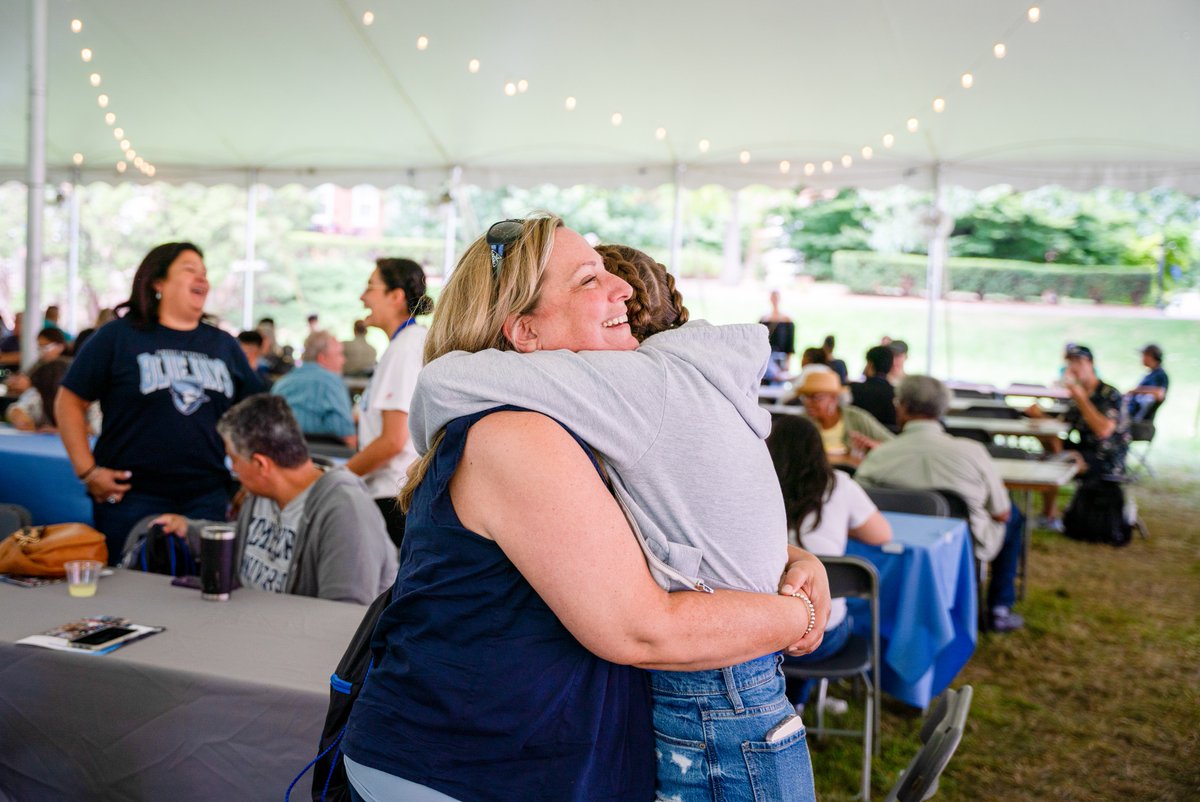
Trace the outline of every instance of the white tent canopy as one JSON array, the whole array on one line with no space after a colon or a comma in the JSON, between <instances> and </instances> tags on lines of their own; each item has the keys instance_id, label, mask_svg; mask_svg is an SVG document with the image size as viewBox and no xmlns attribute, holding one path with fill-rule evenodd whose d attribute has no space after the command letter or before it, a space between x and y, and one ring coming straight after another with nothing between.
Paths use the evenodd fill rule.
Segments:
<instances>
[{"instance_id":1,"label":"white tent canopy","mask_svg":"<svg viewBox=\"0 0 1200 802\"><path fill-rule=\"evenodd\" d=\"M317 183L442 186L457 165L463 182L488 186L544 182L655 185L679 179L684 185L858 185L927 184L936 164L944 180L963 185L1169 186L1200 193L1200 3L1195 0L1047 0L1036 25L1028 21L1023 0L832 0L659 3L634 0L404 3L393 0L300 0L248 3L243 0L51 0L49 22L47 145L48 181L68 179L75 153L82 154L81 180L148 180L131 166L121 175L114 167L124 156L112 131L119 126L137 154L155 166L157 181ZM30 3L13 0L0 6L0 180L26 178ZM528 91L505 95L505 83L525 80ZM971 71L975 86L962 89L960 75ZM992 55L997 41L1008 48L1003 60ZM940 95L947 105L940 115L930 105ZM919 118L918 133L905 130L909 117ZM884 148L883 134L895 135L894 148Z\"/></svg>"}]
</instances>

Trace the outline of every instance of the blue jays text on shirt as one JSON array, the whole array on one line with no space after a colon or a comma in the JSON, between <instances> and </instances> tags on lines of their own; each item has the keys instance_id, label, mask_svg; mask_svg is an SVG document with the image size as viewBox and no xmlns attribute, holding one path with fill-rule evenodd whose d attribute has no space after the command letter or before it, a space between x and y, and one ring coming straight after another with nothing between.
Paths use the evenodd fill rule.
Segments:
<instances>
[{"instance_id":1,"label":"blue jays text on shirt","mask_svg":"<svg viewBox=\"0 0 1200 802\"><path fill-rule=\"evenodd\" d=\"M219 392L231 399L234 393L233 382L227 365L222 360L200 353L163 349L152 353L141 353L137 358L140 376L139 389L143 395L169 388L175 408L183 415L191 415L209 400L206 390Z\"/></svg>"},{"instance_id":2,"label":"blue jays text on shirt","mask_svg":"<svg viewBox=\"0 0 1200 802\"><path fill-rule=\"evenodd\" d=\"M263 561L259 555L264 555L276 563L282 558L285 565L290 565L296 537L296 532L266 518L256 518L251 521L244 550L240 574L244 583L268 591L284 593L288 573Z\"/></svg>"}]
</instances>

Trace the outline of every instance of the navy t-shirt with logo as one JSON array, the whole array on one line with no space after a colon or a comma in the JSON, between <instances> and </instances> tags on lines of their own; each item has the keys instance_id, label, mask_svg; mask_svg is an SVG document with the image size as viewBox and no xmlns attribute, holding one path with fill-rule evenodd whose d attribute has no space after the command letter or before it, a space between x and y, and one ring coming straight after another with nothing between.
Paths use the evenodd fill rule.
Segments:
<instances>
[{"instance_id":1,"label":"navy t-shirt with logo","mask_svg":"<svg viewBox=\"0 0 1200 802\"><path fill-rule=\"evenodd\" d=\"M104 426L93 450L97 465L131 472L133 490L164 495L204 492L224 485L229 479L222 440L216 430L216 422L231 405L261 389L240 347L232 336L205 323L190 331L181 331L154 324L141 330L124 317L99 328L76 357L61 384L85 400L100 400Z\"/></svg>"}]
</instances>

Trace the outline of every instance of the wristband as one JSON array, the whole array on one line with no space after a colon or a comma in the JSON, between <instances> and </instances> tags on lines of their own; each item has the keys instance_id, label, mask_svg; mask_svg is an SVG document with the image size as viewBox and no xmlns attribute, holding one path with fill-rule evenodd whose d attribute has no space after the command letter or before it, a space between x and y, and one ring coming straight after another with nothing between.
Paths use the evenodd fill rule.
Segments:
<instances>
[{"instance_id":1,"label":"wristband","mask_svg":"<svg viewBox=\"0 0 1200 802\"><path fill-rule=\"evenodd\" d=\"M93 466L86 471L82 474L78 475L80 481L86 482L89 477L100 467L98 463L94 463Z\"/></svg>"},{"instance_id":2,"label":"wristband","mask_svg":"<svg viewBox=\"0 0 1200 802\"><path fill-rule=\"evenodd\" d=\"M816 618L815 607L808 595L801 590L799 590L791 594L794 597L800 598L807 606L809 615L809 622L804 634L805 637L815 628Z\"/></svg>"}]
</instances>

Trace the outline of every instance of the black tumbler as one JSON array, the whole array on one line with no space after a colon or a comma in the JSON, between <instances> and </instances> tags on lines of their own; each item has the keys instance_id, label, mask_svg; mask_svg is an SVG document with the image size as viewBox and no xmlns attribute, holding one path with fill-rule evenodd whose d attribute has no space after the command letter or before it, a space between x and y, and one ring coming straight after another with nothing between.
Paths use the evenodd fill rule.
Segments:
<instances>
[{"instance_id":1,"label":"black tumbler","mask_svg":"<svg viewBox=\"0 0 1200 802\"><path fill-rule=\"evenodd\" d=\"M235 527L230 524L204 526L201 533L201 580L202 596L203 600L224 601L229 599L233 583L233 562Z\"/></svg>"}]
</instances>

